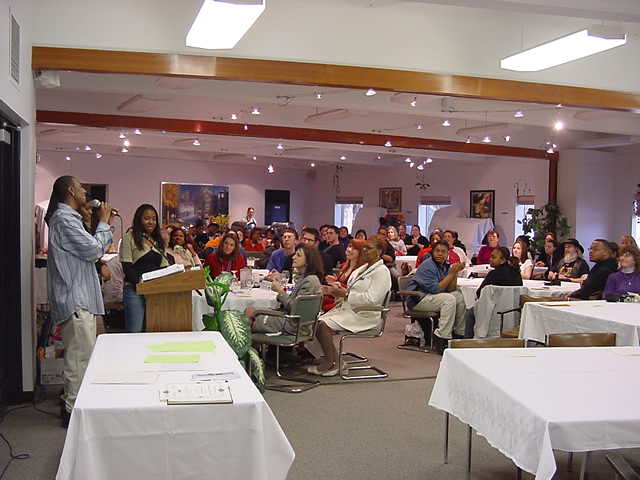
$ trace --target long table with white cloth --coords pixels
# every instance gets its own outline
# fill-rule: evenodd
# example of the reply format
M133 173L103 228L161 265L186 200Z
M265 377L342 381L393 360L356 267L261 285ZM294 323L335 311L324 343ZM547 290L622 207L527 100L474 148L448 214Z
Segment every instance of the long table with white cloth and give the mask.
M535 475L536 480L550 480L557 468L553 450L579 452L640 447L640 406L633 400L640 395L640 384L634 380L640 367L640 348L629 347L595 348L474 349L446 349L428 405L449 413L472 427L490 443L522 469Z
M61 480L104 480L121 479L152 480L222 478L229 479L284 480L294 459L294 452L271 410L240 364L235 354L218 332L181 332L177 333L113 334L99 335L73 410L56 479ZM169 405L160 401L160 392L167 384L191 382L193 373L215 373L232 372L236 378L228 380L233 404ZM145 363L145 359L152 351L147 347L165 342L189 342L213 341L213 352L199 353L198 363ZM101 378L129 379L138 372L156 373L155 382L146 384L98 384Z
M276 299L277 294L269 289L261 288L251 288L246 290L231 292L228 295L222 309L243 311L248 307L268 309L275 309L279 305ZM203 291L201 295L194 291L192 294L192 326L194 331L198 331L203 330L204 326L202 319L203 314L209 314L213 312L213 308L208 305Z
M544 343L546 334L561 333L586 333L611 332L616 334L616 346L640 346L640 303L609 303L603 300L597 301L573 301L559 304L530 302L525 305L522 312L519 337Z

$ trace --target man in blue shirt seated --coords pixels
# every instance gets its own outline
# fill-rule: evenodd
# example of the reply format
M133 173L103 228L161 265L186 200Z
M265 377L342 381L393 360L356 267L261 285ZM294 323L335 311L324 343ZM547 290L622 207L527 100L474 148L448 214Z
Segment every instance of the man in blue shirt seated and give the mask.
M295 248L297 239L297 233L292 229L288 228L284 230L281 240L281 247L273 252L270 257L266 267L269 271L269 276L272 276L277 273L280 273L285 270L291 270L292 262L292 256L295 252Z
M461 262L451 266L447 263L449 248L448 244L438 241L433 247L431 258L421 263L408 286L408 289L422 292L426 295L420 299L416 297L409 297L407 304L409 308L422 311L440 312L439 327L434 331L435 336L434 341L437 345L439 350L443 350L447 342L454 334L462 337L464 333L464 317L466 306L462 294L457 287L457 275L466 265Z

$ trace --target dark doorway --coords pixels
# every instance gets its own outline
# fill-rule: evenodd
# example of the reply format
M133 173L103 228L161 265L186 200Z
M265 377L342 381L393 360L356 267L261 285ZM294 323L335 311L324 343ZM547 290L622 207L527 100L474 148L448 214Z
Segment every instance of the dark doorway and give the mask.
M6 254L0 256L0 304L2 308L2 321L0 321L0 406L21 401L22 393L21 331L20 254L20 131L4 118L0 117L0 216L3 220L3 228L0 228L0 250Z
M265 190L265 224L270 225L275 222L289 222L290 208L290 191L286 190Z

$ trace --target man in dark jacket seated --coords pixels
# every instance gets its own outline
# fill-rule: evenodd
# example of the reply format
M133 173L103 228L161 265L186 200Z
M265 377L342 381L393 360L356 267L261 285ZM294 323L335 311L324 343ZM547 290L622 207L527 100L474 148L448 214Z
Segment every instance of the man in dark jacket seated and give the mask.
M590 261L595 262L595 265L590 271L587 277L583 282L581 288L573 292L569 295L569 299L582 300L588 300L594 298L600 298L605 286L609 275L616 272L618 268L618 264L615 256L616 254L609 242L603 239L595 239L592 243L589 249L589 257Z

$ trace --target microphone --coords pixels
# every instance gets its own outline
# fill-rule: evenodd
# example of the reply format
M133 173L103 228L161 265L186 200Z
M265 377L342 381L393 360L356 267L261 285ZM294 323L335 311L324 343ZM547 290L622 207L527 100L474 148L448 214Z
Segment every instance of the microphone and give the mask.
M88 205L91 207L95 209L100 207L102 203L99 199L94 199L90 201L89 200ZM118 210L112 208L111 215L114 216L120 216Z

